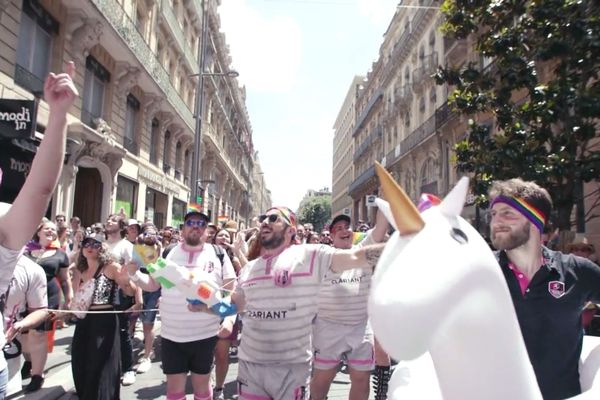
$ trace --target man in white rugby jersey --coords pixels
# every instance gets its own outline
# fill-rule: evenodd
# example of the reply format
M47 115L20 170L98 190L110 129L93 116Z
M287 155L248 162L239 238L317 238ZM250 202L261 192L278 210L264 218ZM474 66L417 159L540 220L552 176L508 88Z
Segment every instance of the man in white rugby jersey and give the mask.
M288 207L273 207L259 218L260 226L259 240L262 247L261 257L249 262L241 271L238 283L232 298L242 315L244 327L244 336L238 351L238 386L240 399L308 399L312 357L311 340L312 323L317 312L318 296L323 278L330 271L336 272L356 268L373 269L384 246L379 244L353 249L339 249L318 244L292 245L296 227L296 217Z
M370 374L374 367L374 342L373 333L368 321L367 304L372 274L372 269L357 268L336 272L330 270L326 272L319 295L317 316L313 326L313 347L314 351L313 370L310 387L311 399L316 400L325 399L340 363L343 359L347 364L351 383L349 400L366 400L369 396ZM335 217L329 227L334 248L343 249L357 248L384 241L389 225L383 213L378 212L376 225L361 242L353 247L353 234L350 217L342 214Z
M235 317L227 317L223 322L219 316L191 312L188 308L188 303L184 295L175 287L167 288L163 286L159 309L161 317L161 351L163 371L167 376L166 400L185 400L185 389L188 372L191 372L191 378L194 394L194 400L212 400L212 389L210 385L210 373L212 368L217 335L224 336L231 334ZM236 276L229 258L225 253L221 262L213 246L205 243L206 228L210 220L206 214L196 211L192 211L185 214L182 234L184 241L170 251L166 259L187 268L192 272L202 270L208 273L213 281L220 287L231 290ZM149 276L139 271L136 263L129 263L128 267L131 279L144 290L151 292L160 289L160 284Z

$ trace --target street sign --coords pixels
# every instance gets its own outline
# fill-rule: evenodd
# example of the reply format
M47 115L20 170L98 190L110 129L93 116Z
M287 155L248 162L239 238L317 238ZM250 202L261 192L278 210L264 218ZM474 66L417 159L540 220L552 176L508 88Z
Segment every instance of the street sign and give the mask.
M367 195L366 198L366 203L367 207L374 207L375 205L375 201L377 197L376 195Z

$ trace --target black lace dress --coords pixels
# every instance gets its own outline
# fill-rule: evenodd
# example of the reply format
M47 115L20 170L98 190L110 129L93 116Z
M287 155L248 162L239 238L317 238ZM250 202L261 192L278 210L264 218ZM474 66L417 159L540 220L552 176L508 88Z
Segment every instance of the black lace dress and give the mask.
M78 320L72 342L72 371L76 392L80 400L114 400L120 398L120 346L117 314L109 313L104 314L88 314L85 318ZM90 310L113 310L117 283L105 276L100 270L94 276L95 286Z

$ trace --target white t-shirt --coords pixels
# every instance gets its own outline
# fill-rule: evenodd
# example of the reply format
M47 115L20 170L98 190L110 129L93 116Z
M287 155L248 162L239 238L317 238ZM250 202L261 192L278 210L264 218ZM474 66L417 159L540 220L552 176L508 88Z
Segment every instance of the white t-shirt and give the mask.
M2 301L6 301L6 293L14 272L17 261L23 250L12 250L0 245L0 298ZM0 348L3 348L6 342L4 333L3 324L0 328ZM5 361L3 354L0 354L0 372L7 367L6 360Z
M336 273L329 269L324 278L319 295L318 318L331 322L350 325L366 323L368 317L367 306L373 269L371 268L358 268ZM365 238L358 244L352 248L358 248L375 243L372 237L372 229Z
M182 343L206 339L217 335L221 321L218 316L200 312L192 312L187 309L188 303L185 297L176 287L170 288L162 287L161 299L159 307L161 319L161 336L175 342ZM184 244L179 244L169 252L166 259L193 270L203 270L208 273L215 283L221 287L225 279L235 279L236 275L229 257L224 253L223 266L212 245L205 243L201 250L191 250Z
M248 263L241 271L236 291L244 297L246 305L243 315L243 339L239 348L239 358L249 362L264 364L308 363L312 358L311 343L310 339L312 326L317 310L317 301L322 279L330 267L335 249L330 246L307 244L305 245L293 245L278 255L268 258L261 257Z
M107 245L116 262L122 265L129 263L132 259L133 245L132 243L125 239L120 240L112 243L106 242Z
M8 295L4 315L4 327L7 328L11 324L23 319L27 309L41 309L47 307L47 284L45 272L42 267L35 263L25 256L21 256L18 260L13 276L10 282ZM9 371L9 380L7 388L7 396L21 390L21 376L20 371L21 367L20 356L7 360Z

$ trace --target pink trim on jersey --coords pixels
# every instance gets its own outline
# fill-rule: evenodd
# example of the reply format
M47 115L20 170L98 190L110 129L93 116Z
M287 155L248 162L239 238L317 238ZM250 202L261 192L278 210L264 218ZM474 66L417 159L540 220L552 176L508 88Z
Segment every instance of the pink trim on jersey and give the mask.
M368 365L373 363L373 358L369 358L371 359L350 359L348 360L348 364L363 365Z
M188 253L188 265L186 266L195 266L194 263L195 257L196 259L197 254L201 253L204 249L204 244L199 250L197 249L191 249L187 247L185 243L182 243L181 248L184 252Z
M314 361L319 363L328 364L337 364L341 362L341 360L326 359L318 357L319 356L314 356Z
M238 385L238 394L240 399L257 400L272 400L270 397L253 394L245 392L242 392L242 384Z
M518 267L511 262L509 262L508 266L512 271L517 279L523 296L525 294L528 286L530 282L530 281L525 274L520 271L519 271Z
M254 278L245 281L240 285L245 286L250 283L261 280L266 280L273 279L273 277L270 273L272 259L267 259L267 265L265 271L267 275L254 277ZM290 280L292 276L293 277L301 277L312 276L313 274L315 260L317 251L315 250L311 256L310 267L308 272L298 273L294 273L290 274ZM264 255L263 258L267 258Z

